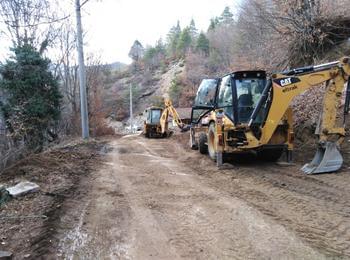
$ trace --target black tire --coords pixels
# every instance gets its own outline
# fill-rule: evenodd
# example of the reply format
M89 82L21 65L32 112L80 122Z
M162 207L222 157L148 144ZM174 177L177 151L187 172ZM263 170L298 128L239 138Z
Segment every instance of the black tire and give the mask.
M199 140L198 144L199 148L199 152L202 154L206 154L208 153L207 136L205 133L200 133L199 136Z
M212 122L209 126L207 138L207 144L209 157L213 160L216 161L216 138L215 124L213 123Z

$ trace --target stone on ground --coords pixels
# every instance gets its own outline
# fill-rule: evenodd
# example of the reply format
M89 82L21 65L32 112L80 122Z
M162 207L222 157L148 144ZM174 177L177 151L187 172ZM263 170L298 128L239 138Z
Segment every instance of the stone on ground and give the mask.
M9 188L7 188L7 190L11 196L16 197L32 192L39 190L39 186L36 184L31 182L25 181L23 181L14 186Z

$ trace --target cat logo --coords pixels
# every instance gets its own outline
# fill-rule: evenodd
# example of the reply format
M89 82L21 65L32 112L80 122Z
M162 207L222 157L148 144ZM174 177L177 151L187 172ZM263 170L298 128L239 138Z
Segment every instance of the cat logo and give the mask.
M290 77L288 78L282 79L280 80L280 84L282 87L292 84L292 81Z
M282 87L288 86L292 84L296 84L296 83L300 82L300 79L299 79L295 77L285 77L287 78L283 78L274 80L274 84L275 83L281 87L284 88Z

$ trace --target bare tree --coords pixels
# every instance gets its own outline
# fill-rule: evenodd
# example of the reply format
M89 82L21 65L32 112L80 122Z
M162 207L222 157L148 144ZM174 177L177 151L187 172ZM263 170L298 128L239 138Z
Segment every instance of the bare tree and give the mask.
M86 69L87 75L87 90L88 104L89 118L91 134L95 136L107 134L114 134L113 130L107 126L105 119L108 113L103 105L104 91L104 83L108 74L106 71L111 69L107 66L101 63L101 56L94 54L87 54L87 65Z
M269 0L245 0L240 13L244 30L242 31L258 36L252 42L259 41L258 35L263 37L265 43L265 47L269 47L266 43L273 47L272 51L278 50L285 51L284 55L280 55L281 64L287 64L293 66L309 64L322 58L326 52L345 40L350 36L350 7L346 5L344 0L289 0L285 1ZM256 27L260 27L262 24L264 30L256 30ZM258 32L264 31L268 33L262 35ZM265 35L272 36L270 39L266 39Z
M63 92L67 99L70 104L72 112L74 113L78 112L78 102L77 98L78 90L77 66L76 61L76 53L75 49L76 43L76 33L74 28L70 21L65 21L67 22L63 23L60 29L55 42L55 46L57 47L58 51L55 71L57 76L60 78Z
M232 69L237 69L238 65L242 69L264 68L266 70L273 70L284 67L286 66L287 40L284 38L280 37L280 32L275 23L271 23L269 16L268 10L275 8L272 1L264 1L246 0L242 5L240 9L238 19L236 25L237 32L235 42L234 58L235 62L231 65Z
M235 48L237 36L237 30L234 24L223 24L222 25L218 25L215 29L208 32L208 37L210 45L211 51L211 55L212 63L216 63L218 67L213 69L217 71L222 71L230 67L230 66L234 61Z
M37 47L42 51L47 47L55 36L57 31L53 29L56 22L66 18L65 17L57 18L56 12L51 8L54 3L53 1L43 0L0 0L0 14L2 22L6 25L7 30L6 34L11 39L14 46L20 45L24 43L28 43Z

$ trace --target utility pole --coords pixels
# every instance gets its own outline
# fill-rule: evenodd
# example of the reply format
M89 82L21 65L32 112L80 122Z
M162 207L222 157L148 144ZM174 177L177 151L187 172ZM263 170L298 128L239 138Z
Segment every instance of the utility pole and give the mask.
M80 0L75 0L76 17L77 33L77 37L78 41L77 46L78 57L79 67L79 73L80 93L81 115L82 134L82 138L84 139L88 139L89 137L89 133L88 110L87 106L86 83L86 72L84 63L83 42L82 30L81 15L81 9Z
M132 86L130 83L130 130L133 134L133 114L132 99Z

